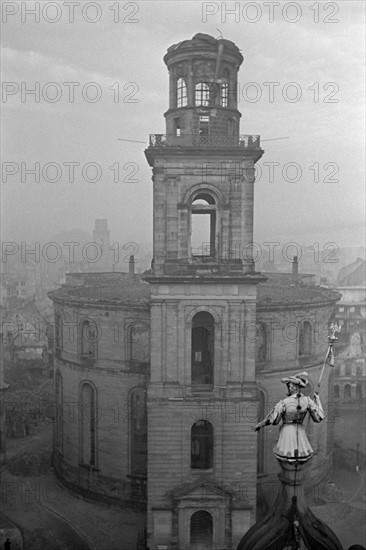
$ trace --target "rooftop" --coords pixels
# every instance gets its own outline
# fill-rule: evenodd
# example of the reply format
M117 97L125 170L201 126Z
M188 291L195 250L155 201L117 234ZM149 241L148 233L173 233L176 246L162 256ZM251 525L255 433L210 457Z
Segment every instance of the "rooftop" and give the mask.
M49 293L50 298L56 301L62 300L93 304L133 305L138 304L148 306L150 301L150 285L137 275L132 278L128 273L114 273L87 273L67 274L67 283L58 289ZM290 285L288 280L270 279L266 282L258 284L258 308L277 307L314 304L318 304L326 302L334 302L340 299L340 294L329 289L317 286L295 285Z

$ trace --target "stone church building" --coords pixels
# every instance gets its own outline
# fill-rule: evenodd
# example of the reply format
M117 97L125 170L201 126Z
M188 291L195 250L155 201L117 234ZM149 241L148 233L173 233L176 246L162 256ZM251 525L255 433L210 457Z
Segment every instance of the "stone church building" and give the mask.
M304 282L294 263L293 274L273 276L256 272L252 255L254 190L254 165L263 155L259 136L240 135L236 91L238 71L243 59L238 47L230 41L199 34L169 48L164 58L170 78L169 107L165 114L167 134L152 134L145 153L153 175L153 259L150 271L137 277L131 257L129 273L68 273L65 285L50 294L55 308L55 386L57 410L54 439L54 466L62 481L92 496L116 502L147 501L147 546L183 550L203 548L219 550L234 548L256 518L257 504L268 505L270 481L278 469L271 452L277 429L254 433L253 426L285 392L281 376L306 369L315 386L327 347L327 331L339 294ZM313 484L326 476L332 467L332 420L316 426L310 436L315 452L312 473ZM333 381L328 368L320 393L326 408Z

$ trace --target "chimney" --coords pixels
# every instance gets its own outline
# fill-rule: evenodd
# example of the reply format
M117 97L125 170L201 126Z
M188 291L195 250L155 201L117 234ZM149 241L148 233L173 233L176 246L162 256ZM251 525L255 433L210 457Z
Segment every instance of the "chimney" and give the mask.
M131 255L129 261L129 275L133 280L135 273L135 264L134 255Z
M297 285L298 283L298 257L296 256L294 256L292 264L292 284Z

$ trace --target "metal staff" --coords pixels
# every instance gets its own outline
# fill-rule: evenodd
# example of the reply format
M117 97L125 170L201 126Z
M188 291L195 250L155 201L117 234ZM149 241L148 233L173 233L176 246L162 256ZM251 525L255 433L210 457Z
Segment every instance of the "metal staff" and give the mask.
M325 369L327 363L333 367L334 365L334 357L333 346L334 342L339 339L334 334L341 332L341 325L335 324L337 323L332 323L329 328L330 332L328 336L328 347L326 355L321 372L317 385L316 389L316 393L320 392L319 391L322 379Z

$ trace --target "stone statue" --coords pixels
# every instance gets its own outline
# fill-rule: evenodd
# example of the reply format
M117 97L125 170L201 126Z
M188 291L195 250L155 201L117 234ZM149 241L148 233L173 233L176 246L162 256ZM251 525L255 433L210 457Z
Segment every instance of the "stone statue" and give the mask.
M287 397L277 403L270 413L253 428L258 432L263 426L281 424L278 438L274 448L274 453L281 467L279 491L267 514L263 519L258 521L245 533L236 550L282 550L286 549L331 550L342 550L342 546L338 538L328 526L313 514L306 501L304 490L304 465L313 457L313 450L308 440L303 424L305 417L309 413L313 421L321 422L325 416L317 391L312 399L302 394L300 390L308 386L308 375L306 371L280 380L287 386L288 393ZM331 351L328 347L327 360Z
M263 427L271 424L276 426L282 420L278 438L274 450L274 454L279 461L286 461L290 463L298 462L305 462L311 459L313 455L313 450L308 440L303 424L305 418L308 412L314 422L321 422L324 418L324 412L320 400L319 395L315 392L313 399L302 394L300 389L306 387L308 383L308 374L304 372L280 380L287 385L288 395L285 399L278 402L269 414L254 427L257 432Z

